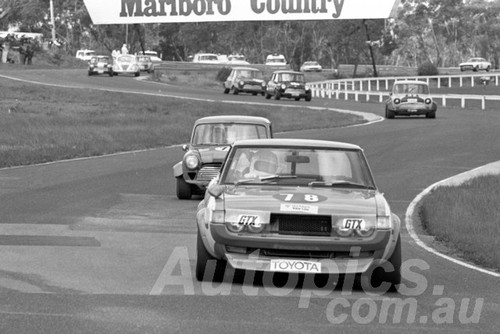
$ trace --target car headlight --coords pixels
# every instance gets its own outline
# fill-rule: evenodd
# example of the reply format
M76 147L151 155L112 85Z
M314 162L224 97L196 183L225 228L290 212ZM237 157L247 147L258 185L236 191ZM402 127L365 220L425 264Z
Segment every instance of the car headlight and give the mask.
M286 90L287 87L286 84L281 84L281 88L282 90Z
M392 225L391 217L387 216L381 216L377 217L377 229L389 229L393 226Z
M344 229L338 228L337 227L336 232L340 237L348 237L352 235L354 231L351 229Z
M225 221L225 211L223 210L214 210L210 211L210 222L216 224L223 224Z
M196 169L199 165L200 162L199 158L195 155L188 155L187 157L186 155L185 161L186 167L190 169Z
M238 222L227 222L226 225L227 229L231 232L236 233L238 233L242 232L245 227L245 225Z
M261 85L264 89L266 87L266 83L264 82L262 82Z
M395 104L399 104L401 102L399 98L397 98L393 100L394 105Z
M375 229L373 228L367 228L369 229L361 230L355 230L356 234L361 237L365 238L370 236L374 233Z
M244 84L244 81L240 81L239 84L240 86L244 86L245 82Z
M432 103L432 99L430 98L426 98L425 100L425 104L431 104Z
M261 233L264 229L265 225L260 223L252 223L247 226L248 231L252 233Z
M311 89L308 85L307 86L306 84L305 89L307 91Z

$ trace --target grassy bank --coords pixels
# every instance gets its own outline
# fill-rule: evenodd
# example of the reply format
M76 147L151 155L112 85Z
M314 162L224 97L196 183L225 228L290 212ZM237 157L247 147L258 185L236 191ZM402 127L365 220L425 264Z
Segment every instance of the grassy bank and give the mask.
M24 165L77 157L92 156L123 151L151 148L187 142L195 120L203 116L231 114L256 115L266 117L270 119L276 132L304 129L337 127L364 122L361 117L328 111L315 111L304 109L289 109L276 107L232 105L183 100L172 98L157 97L86 90L66 89L27 84L1 79L0 98L2 102L0 106L0 167Z
M444 242L453 251L457 252L467 259L489 268L500 269L500 242L498 237L500 233L500 210L498 204L500 200L500 176L490 175L476 178L467 183L457 187L439 187L424 199L419 210L419 214L423 227L438 240Z

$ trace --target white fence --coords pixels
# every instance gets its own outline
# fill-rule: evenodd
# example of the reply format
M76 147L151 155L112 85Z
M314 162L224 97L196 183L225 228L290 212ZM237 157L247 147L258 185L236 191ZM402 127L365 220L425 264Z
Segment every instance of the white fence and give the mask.
M314 97L320 98L341 99L349 100L352 96L356 102L361 101L362 97L366 101L370 101L374 98L380 102L389 97L389 90L395 81L404 80L418 80L427 82L429 84L436 82L437 88L448 87L448 88L481 85L491 84L497 86L500 84L500 72L485 72L485 73L452 75L430 76L404 77L361 78L355 79L343 79L310 83ZM475 101L480 104L483 111L486 107L487 101L500 101L500 95L474 95L452 94L432 94L433 99L440 101L443 107L448 106L448 100L460 101L461 108L466 108L467 100Z

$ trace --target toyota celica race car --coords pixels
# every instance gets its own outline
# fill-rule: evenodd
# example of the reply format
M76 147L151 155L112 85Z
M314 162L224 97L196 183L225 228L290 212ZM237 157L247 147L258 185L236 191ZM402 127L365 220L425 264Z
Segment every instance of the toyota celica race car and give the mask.
M195 122L192 133L190 143L181 147L185 152L183 160L173 166L173 174L177 181L176 195L180 199L190 199L193 194L204 194L207 185L219 172L221 166L229 150L230 146L235 140L248 139L272 138L272 126L270 121L266 118L262 117L235 115L225 115L223 116L211 116L200 118Z
M402 80L394 83L390 97L385 102L385 118L392 119L396 116L402 116L425 115L426 118L436 118L437 105L430 94L429 86L426 82L411 80Z
M362 149L355 145L337 142L288 139L260 139L234 142L219 175L210 182L204 199L198 206L196 219L198 228L197 245L196 276L198 280L220 280L223 276L227 265L237 270L314 274L358 274L359 278L368 277L371 287L393 288L400 283L401 253L400 220L391 210L383 195L377 188Z

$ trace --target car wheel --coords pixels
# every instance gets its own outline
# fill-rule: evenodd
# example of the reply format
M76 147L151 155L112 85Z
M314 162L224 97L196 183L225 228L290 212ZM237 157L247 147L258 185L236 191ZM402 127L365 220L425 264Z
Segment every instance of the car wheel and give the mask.
M90 71L88 71L88 76L92 76L92 72Z
M426 115L426 118L435 119L436 117L436 112L434 111L430 111L432 112L428 112Z
M230 89L225 87L224 88L223 94L224 92L224 94L228 94L230 91Z
M182 176L178 177L177 178L177 183L176 192L178 199L191 199L192 195L192 192L191 185L186 182Z
M111 77L113 77L113 72L108 72L108 75Z
M140 76L140 72L137 72L134 74L135 76L136 77Z
M490 70L490 66L487 66L486 71L487 72L491 71Z
M196 248L197 255L195 271L195 276L198 281L202 281L206 278L210 278L214 281L222 281L224 274L225 265L224 261L219 260L213 257L206 249L203 243L201 235L198 229L197 236L197 250ZM207 272L207 274L204 273Z
M305 98L306 103L307 102L310 102L312 98L311 95L307 95Z
M390 258L385 262L381 262L379 266L375 268L371 273L371 277L365 275L361 277L363 286L367 287L366 286L366 280L370 278L370 288L377 290L383 289L387 291L396 291L398 286L401 282L401 265L402 261L401 240L401 236L398 237L395 248ZM388 282L389 286L386 285Z
M387 119L394 119L395 117L395 115L394 111L393 111L386 107L386 111L385 116Z
M235 87L233 87L233 93L234 95L238 95L239 93L239 89Z
M300 101L300 97L295 97L295 101Z
M475 72L479 71L478 70L478 67L474 67L473 70Z
M277 100L280 100L281 96L281 93L277 90L276 89L274 97L276 101Z
M268 93L267 88L264 94L266 99L270 99L272 96L272 95Z

